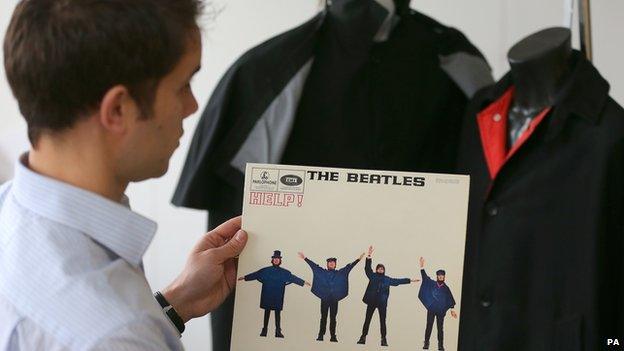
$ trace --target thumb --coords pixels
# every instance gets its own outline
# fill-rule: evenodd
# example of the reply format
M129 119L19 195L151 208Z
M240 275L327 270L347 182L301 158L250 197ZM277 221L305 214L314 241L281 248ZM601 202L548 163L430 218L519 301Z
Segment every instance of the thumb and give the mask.
M219 262L219 263L224 262L232 258L237 257L241 253L245 246L247 242L248 238L248 234L242 230L238 230L238 231L233 238L220 247L213 249L213 253L215 257Z

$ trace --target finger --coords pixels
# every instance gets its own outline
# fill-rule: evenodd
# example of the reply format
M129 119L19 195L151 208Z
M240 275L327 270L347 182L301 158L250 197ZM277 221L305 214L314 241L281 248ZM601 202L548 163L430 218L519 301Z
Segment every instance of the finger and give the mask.
M242 223L242 217L238 216L231 219L225 222L210 232L226 240L228 240L234 236L241 227Z
M212 250L212 252L217 261L216 263L220 264L230 259L237 257L241 253L245 246L248 240L248 236L246 232L242 230L238 230L232 239L227 242L223 245L219 247Z
M228 283L230 290L234 289L235 286L238 281L237 276L237 270L234 261L229 261L231 262L226 262L224 266L224 276Z
M200 252L212 248L221 246L233 237L241 227L242 222L242 218L238 216L227 221L222 224L202 237L202 238L195 247L195 251Z

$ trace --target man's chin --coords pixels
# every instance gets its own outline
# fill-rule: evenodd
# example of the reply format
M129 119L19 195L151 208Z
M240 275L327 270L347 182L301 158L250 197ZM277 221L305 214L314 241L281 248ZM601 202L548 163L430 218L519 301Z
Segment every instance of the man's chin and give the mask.
M151 178L159 178L165 175L167 172L169 168L169 158L167 161L163 163L157 173L156 171L155 173L157 174Z
M146 169L138 173L140 174L132 179L132 182L139 182L151 179L156 179L161 177L167 173L169 166L169 162L167 161L158 166L148 170Z

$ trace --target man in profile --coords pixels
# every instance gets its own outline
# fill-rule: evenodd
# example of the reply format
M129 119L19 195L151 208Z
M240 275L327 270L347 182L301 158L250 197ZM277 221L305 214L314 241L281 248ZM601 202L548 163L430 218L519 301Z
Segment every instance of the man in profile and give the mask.
M266 337L271 311L274 311L275 317L275 338L284 338L281 327L281 311L283 310L285 291L286 286L293 283L303 287L304 285L310 286L310 284L302 279L296 276L289 271L281 267L282 261L281 251L275 250L271 260L271 266L266 267L237 279L240 281L250 281L257 280L262 284L260 308L264 310L263 327L260 334L261 337Z
M365 253L363 253L353 262L340 269L336 269L337 263L337 259L332 257L326 260L326 269L321 268L318 264L306 257L304 253L300 252L297 254L309 265L313 272L312 293L321 300L321 317L319 331L317 341L323 341L326 330L328 313L330 316L330 342L337 342L336 328L337 324L338 302L343 299L348 295L349 285L348 278L351 271L356 264L364 257Z
M438 350L444 350L444 334L443 329L444 319L448 310L451 309L451 316L457 319L457 314L453 309L455 306L455 301L450 289L445 282L445 278L446 272L441 269L436 272L436 280L431 279L426 273L424 269L425 261L422 256L419 260L422 278L422 284L418 295L420 300L427 310L427 320L425 334L425 339L423 349L429 349L430 343L430 338L432 331L434 320L436 321L438 340Z
M421 280L407 278L397 279L386 276L385 271L385 266L382 264L377 264L375 272L372 271L372 255L375 249L370 245L366 259L365 272L369 281L363 300L367 307L366 314L361 337L356 344L365 344L370 325L371 319L376 309L378 311L380 320L381 346L388 346L387 339L386 316L389 294L391 286L396 286L420 281Z
M246 244L247 234L240 229L240 218L232 219L200 239L190 254L184 270L167 288L153 296L144 274L143 256L157 230L156 223L132 211L124 193L129 183L162 176L167 171L170 157L179 144L183 120L198 109L190 84L191 77L199 70L201 58L201 36L197 21L202 5L199 0L23 0L17 4L4 40L4 62L7 78L27 125L31 149L18 160L14 179L0 187L0 350L182 350L180 339L186 321L206 314L219 306L232 290L236 281L235 258Z

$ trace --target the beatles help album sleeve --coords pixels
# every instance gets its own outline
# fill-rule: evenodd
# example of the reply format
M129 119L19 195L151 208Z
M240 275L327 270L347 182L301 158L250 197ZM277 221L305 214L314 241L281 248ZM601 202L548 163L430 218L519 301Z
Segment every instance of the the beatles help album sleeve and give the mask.
M392 350L404 351L424 348L457 350L459 319L462 313L461 296L469 185L469 176L256 164L247 164L243 212L243 227L249 234L249 243L239 259L232 341L232 351Z

